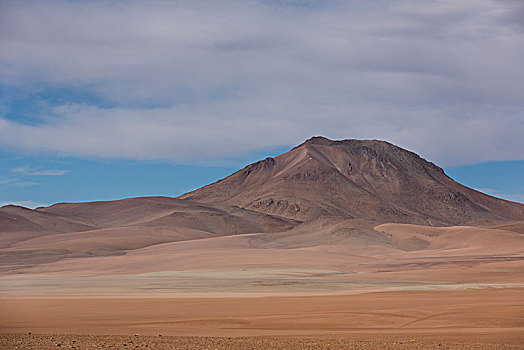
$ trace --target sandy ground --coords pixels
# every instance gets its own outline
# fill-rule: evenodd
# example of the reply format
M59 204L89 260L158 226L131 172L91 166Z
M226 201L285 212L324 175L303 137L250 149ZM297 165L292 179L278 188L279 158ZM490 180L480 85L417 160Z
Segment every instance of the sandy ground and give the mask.
M330 348L403 349L524 348L524 236L516 232L468 227L432 228L410 225L387 224L376 228L389 235L396 245L370 244L350 237L342 241L313 246L305 245L301 236L287 235L253 234L160 244L154 246L126 251L124 255L65 259L53 262L46 262L0 274L0 347L7 349L35 349L58 348L125 348L253 349L262 348L300 349Z
M36 348L54 347L58 344L79 349L96 344L105 348L112 344L115 348L123 348L124 343L130 344L128 348L144 348L146 344L153 348L165 348L164 344L170 344L171 348L265 348L309 348L337 348L348 347L373 349L377 348L436 348L439 343L446 348L490 348L485 344L513 345L517 348L524 346L524 289L493 289L487 290L421 291L369 293L352 295L224 298L137 298L0 299L0 331L4 348ZM196 338L164 338L158 340L159 336L200 336ZM73 336L37 336L37 334L76 334ZM309 342L298 335L311 337ZM89 338L75 336L87 333Z

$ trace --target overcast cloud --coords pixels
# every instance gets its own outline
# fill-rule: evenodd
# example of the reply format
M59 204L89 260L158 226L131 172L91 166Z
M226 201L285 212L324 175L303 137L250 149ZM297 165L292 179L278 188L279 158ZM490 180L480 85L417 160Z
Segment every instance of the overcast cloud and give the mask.
M294 145L313 135L323 135L332 138L373 138L384 139L413 150L442 165L458 165L493 160L524 160L524 2L476 0L446 1L325 1L85 1L0 1L0 81L4 95L0 101L0 147L32 153L40 152L78 156L143 159L166 159L187 163L226 158L266 147ZM12 115L9 104L21 95L26 97L56 90L70 90L89 97L80 103L43 104L29 117Z

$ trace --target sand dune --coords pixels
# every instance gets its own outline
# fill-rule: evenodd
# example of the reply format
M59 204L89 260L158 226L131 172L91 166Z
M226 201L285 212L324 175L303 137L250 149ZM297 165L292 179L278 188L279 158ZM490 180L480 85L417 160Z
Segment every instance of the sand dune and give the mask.
M491 228L504 230L509 231L511 231L524 234L524 221L518 221L514 222L506 223L505 224L493 226Z
M395 245L401 249L406 250L442 250L447 252L451 251L466 250L470 252L482 253L487 255L492 254L519 254L524 253L524 242L521 235L516 234L512 231L507 231L499 229L488 229L473 227L462 226L448 227L429 227L405 224L384 224L375 227L375 231L384 232L390 235Z
M376 227L375 235L370 240L367 233L360 237L360 231L342 235L338 230L346 225L345 220L319 220L314 223L294 230L294 234L282 233L248 234L164 243L142 248L122 250L120 255L81 257L69 256L65 260L42 262L30 267L20 268L0 278L2 286L0 292L9 293L80 293L85 290L95 294L132 293L156 293L173 295L190 293L277 294L313 294L352 293L373 290L448 289L524 286L521 274L524 263L524 236L515 232L471 227L451 227L439 228L400 224L386 224ZM54 246L75 248L77 253L89 251L103 252L106 237L116 245L110 249L120 249L118 242L128 247L134 242L130 233L117 231L118 239L101 229L99 240L87 235L87 241L53 241L53 235L15 245L23 252L43 247L50 250ZM313 237L319 238L319 226L325 226L320 235L328 236L335 228L335 240L324 239L324 244L305 244L300 235L306 235L306 243ZM151 233L138 240L135 244L144 245L141 239L159 239ZM114 277L120 281L118 288L113 285ZM80 238L91 232L79 233Z
M375 222L367 220L355 219L350 219L342 217L325 216L321 216L305 222L288 231L277 233L270 233L263 235L258 235L250 240L250 244L254 247L261 248L294 248L341 244L346 246L349 245L391 245L391 239L386 235L374 230Z

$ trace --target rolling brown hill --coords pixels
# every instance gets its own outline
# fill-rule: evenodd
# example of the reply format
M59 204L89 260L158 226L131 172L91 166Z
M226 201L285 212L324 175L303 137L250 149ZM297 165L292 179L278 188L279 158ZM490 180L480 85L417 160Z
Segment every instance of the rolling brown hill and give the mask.
M78 232L91 230L97 227L81 219L73 219L64 217L50 213L41 212L18 206L12 205L8 205L0 208L0 247L5 247L14 243L50 234L59 233Z
M168 197L139 197L113 201L105 201L78 203L59 203L48 207L36 208L36 212L58 215L64 217L87 221L99 228L112 228L126 226L134 226L138 225L144 227L158 226L185 227L221 234L229 234L263 232L274 232L286 230L296 225L294 220L286 219L235 207L227 207L219 205L211 205Z
M219 236L265 232L279 232L288 230L299 224L294 220L276 217L235 207L220 207L167 197L142 197L119 200L81 203L61 203L33 210L15 206L7 206L0 208L0 270L15 270L22 267L51 262L69 258L120 255L128 251L164 243L207 238Z
M391 222L434 225L481 224L524 219L524 205L492 197L459 184L445 174L441 168L409 151L383 141L369 140L350 140L334 141L321 137L314 137L284 154L249 165L224 179L179 197L203 203L236 206L255 211L303 221L322 216L339 216L348 218L365 219L377 222Z

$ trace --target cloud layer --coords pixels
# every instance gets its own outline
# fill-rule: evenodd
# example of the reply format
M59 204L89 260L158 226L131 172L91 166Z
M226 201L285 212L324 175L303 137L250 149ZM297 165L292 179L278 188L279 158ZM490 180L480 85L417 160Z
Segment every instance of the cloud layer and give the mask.
M18 167L11 170L13 172L31 176L61 176L66 174L70 171L69 170L47 169L35 169L30 167L25 166L21 167Z
M75 2L67 1L39 2L2 2L0 12L0 80L5 94L0 122L0 146L32 153L37 152L57 153L75 156L173 160L187 163L226 158L266 147L294 145L315 134L336 138L380 138L404 146L444 165L465 164L491 160L524 159L524 10L523 2L477 0L449 1L342 1L231 1ZM87 96L83 101L71 103L43 103L29 116L10 111L11 103L22 95L27 99L57 90L74 91L77 96Z
M14 201L0 202L0 207L7 205L15 205L33 209L38 207L42 207L50 205L47 203L42 203L29 200L25 200L27 201Z

